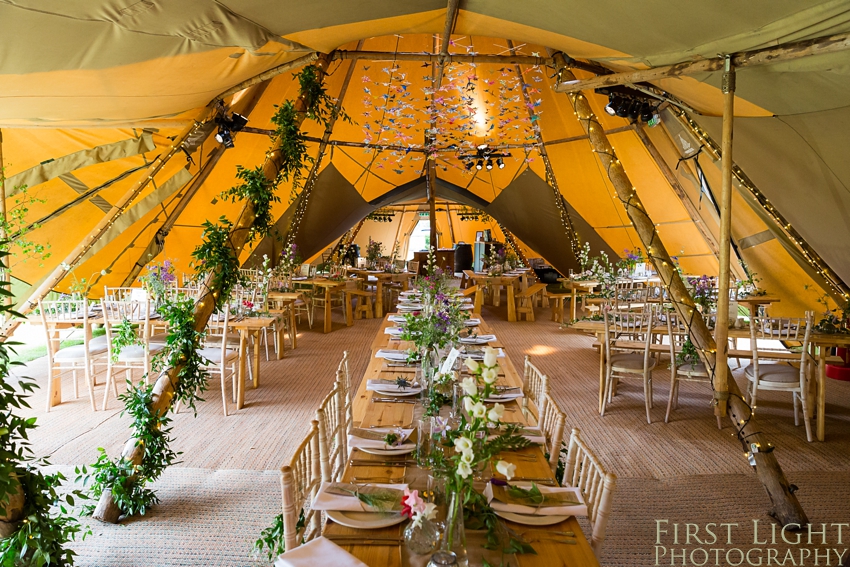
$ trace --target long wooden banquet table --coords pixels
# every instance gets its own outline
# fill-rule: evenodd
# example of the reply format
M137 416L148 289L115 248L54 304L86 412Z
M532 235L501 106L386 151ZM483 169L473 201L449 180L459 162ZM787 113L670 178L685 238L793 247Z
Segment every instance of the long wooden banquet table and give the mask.
M366 390L367 380L380 378L393 379L401 375L414 376L415 367L388 367L385 360L374 357L380 348L407 349L410 345L385 333L384 329L395 324L385 318L372 345L370 362L352 402L354 427L368 428L374 426L412 426L422 414L422 404L372 402L372 392ZM360 530L343 526L328 520L323 534L339 545L370 566L383 567L419 567L427 564L428 556L415 555L407 549L402 536L406 522L392 527L370 530ZM575 533L576 544L567 544L554 541L531 541L537 553L517 555L509 564L524 567L550 567L554 565L563 565L571 567L593 567L599 564L575 516L560 523L542 529L549 531ZM346 466L342 481L349 482L365 478L378 483L404 477L404 482L421 492L427 487L428 471L417 467L412 455L389 457L367 454L354 449ZM516 481L522 478L546 479L547 483L557 484L541 447L532 446L517 452L523 454L523 460L513 460L517 466ZM483 549L486 534L467 530L467 545L471 565L480 565L484 556L493 565L500 565L500 553L489 552ZM501 368L498 384L509 386L522 386L522 379L506 355L498 359ZM520 399L505 403L507 408L505 420L536 426L534 410L529 414L523 413ZM518 532L531 531L532 527L506 522L508 526ZM491 330L482 318L479 328L482 334L490 334ZM503 348L507 353L511 347L494 340L490 346ZM393 538L392 544L374 544L374 539ZM350 543L352 538L362 537L363 544ZM511 453L503 453L501 457L510 461ZM540 527L527 537L540 534ZM374 460L375 465L363 464ZM493 476L504 478L494 471Z
M819 442L825 440L826 380L826 373L827 351L833 347L850 347L850 335L840 334L812 333L810 337L810 343L812 350L812 355L818 362L817 374L816 409L816 436ZM600 321L579 321L571 325L571 328L587 334L595 335L600 345L604 343L605 338L604 323ZM604 393L605 362L604 348L600 347L599 410L601 412ZM748 327L744 328L730 328L727 335L731 339L750 339L750 332ZM653 333L660 336L666 336L668 331L666 326L658 326L653 329Z

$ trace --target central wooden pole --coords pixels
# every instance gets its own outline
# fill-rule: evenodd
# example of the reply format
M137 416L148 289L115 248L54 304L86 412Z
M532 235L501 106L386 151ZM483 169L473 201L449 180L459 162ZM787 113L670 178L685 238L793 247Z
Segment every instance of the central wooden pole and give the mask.
M662 242L632 183L586 98L580 93L567 95L578 119L587 133L593 149L597 154L647 253L668 291L669 299L677 313L688 328L691 339L710 372L714 372L716 364L716 345L713 337L682 280ZM729 383L729 415L746 454L754 444L760 450L753 455L756 463L755 469L773 505L773 516L784 525L796 524L801 526L808 523L807 516L792 491L771 447L763 433L758 430L750 408L744 400L736 382L732 379ZM555 57L561 82L575 80L574 74L569 69L562 53L556 53Z
M722 87L724 98L724 108L722 128L722 161L721 165L722 183L720 205L719 264L717 313L715 335L715 341L717 345L717 358L714 382L715 414L719 416L727 415L728 385L728 335L730 298L729 293L731 272L730 267L732 174L733 159L732 154L735 84L736 75L731 63L731 56L726 56Z
M3 151L3 141L2 130L0 130L0 241L5 241L8 237L6 228L7 224L6 191L6 178L4 166ZM10 258L6 255L0 264L0 272L2 272L0 279L4 282L10 282ZM8 305L12 303L12 296L5 296L3 302Z

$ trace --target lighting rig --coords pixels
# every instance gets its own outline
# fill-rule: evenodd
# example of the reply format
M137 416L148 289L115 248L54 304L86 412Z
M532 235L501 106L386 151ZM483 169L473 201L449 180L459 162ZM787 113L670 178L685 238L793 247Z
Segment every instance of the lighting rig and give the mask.
M216 124L218 124L218 131L215 137L216 141L224 145L225 148L234 148L234 143L232 133L242 130L247 124L248 120L245 116L235 113L228 115L226 111L222 110L220 114L215 119Z
M468 171L474 167L478 170L485 169L489 171L493 169L495 160L495 166L502 170L505 167L504 158L511 157L511 153L499 153L492 149L486 144L481 144L476 149L476 153L458 156L460 160L464 163L464 167Z
M595 92L599 94L608 95L609 101L605 108L607 114L627 118L635 122L639 119L650 127L657 126L660 122L659 107L662 102L640 91L620 85L596 89Z

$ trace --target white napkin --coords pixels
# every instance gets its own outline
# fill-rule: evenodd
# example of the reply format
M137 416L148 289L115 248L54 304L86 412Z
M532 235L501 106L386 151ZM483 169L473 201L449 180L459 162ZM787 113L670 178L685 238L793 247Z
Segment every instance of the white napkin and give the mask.
M485 344L491 341L497 340L497 336L490 334L492 335L479 335L472 337L465 337L460 339L460 343L471 344Z
M472 310L474 309L474 305L471 303L465 303L459 306L459 310Z
M516 504L507 504L494 499L493 494L492 486L489 482L485 489L485 495L492 508L496 510L528 515L549 516L562 515L587 516L587 507L578 488L570 487L553 487L537 485L542 494L557 493L570 495L576 500L583 503L578 505L555 506L551 506L536 508L532 506L528 506ZM524 488L531 488L532 483L522 482L518 482L513 485Z
M395 383L390 384L384 383L380 380L367 380L367 391L396 392L403 393L408 392L421 391L421 388L418 383L412 382L408 387L404 388Z
M399 323L403 323L406 322L406 317L402 315L389 315L388 317L388 321L393 322Z
M406 351L394 350L383 349L379 349L375 356L377 358L382 358L388 360L395 361L399 361L406 362L408 356Z
M482 351L473 353L472 354L468 353L460 353L463 359L469 358L473 358L475 360L479 361L483 360L484 354L483 349ZM494 350L498 351L497 352L497 358L505 357L505 351L501 348L499 348Z
M480 325L480 319L476 318L470 318L465 321L465 326L475 326Z
M348 435L348 442L349 448L360 448L384 450L410 450L415 448L417 444L410 442L406 442L394 447L390 447L382 440L370 439L366 439L353 435ZM402 431L406 441L414 429L403 429ZM385 433L396 430L373 429L375 432Z
M370 511L357 497L353 496L326 493L326 489L333 483L327 482L323 482L318 492L311 505L312 509L317 510L356 511L360 512L365 511ZM369 484L371 486L397 489L402 491L409 486L406 484Z
M509 390L507 391L499 392L495 392L488 398L483 401L487 402L494 402L509 401L524 397L521 390Z
M367 565L327 538L321 536L278 556L273 567L314 567L321 564L337 567L368 567Z
M384 333L388 335L395 336L399 336L403 333L403 329L399 327L387 327L384 329Z

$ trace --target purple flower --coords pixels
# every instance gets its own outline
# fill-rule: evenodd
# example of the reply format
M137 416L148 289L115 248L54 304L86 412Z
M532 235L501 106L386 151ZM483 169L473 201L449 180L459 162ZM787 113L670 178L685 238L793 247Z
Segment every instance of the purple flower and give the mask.
M501 479L495 478L491 478L489 482L495 486L507 486L509 485L507 481Z

